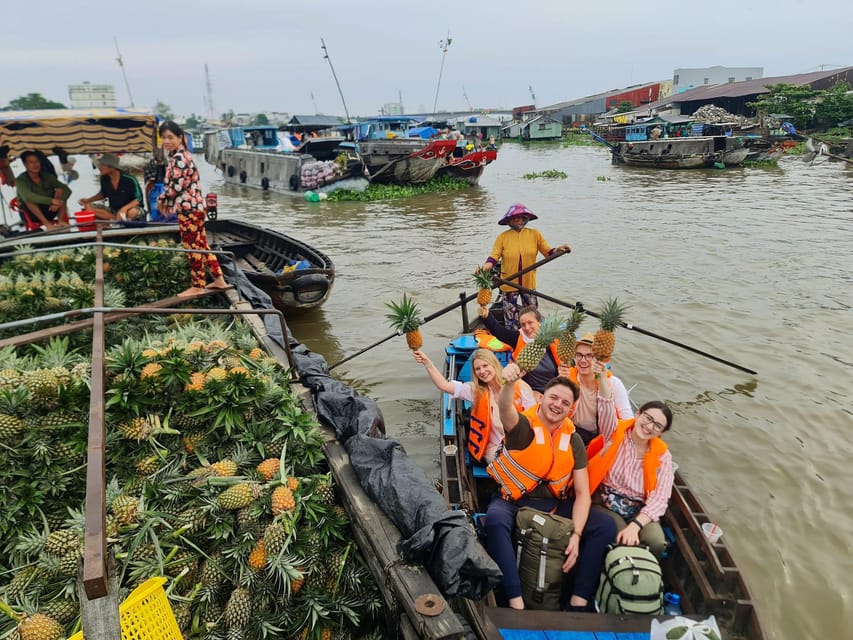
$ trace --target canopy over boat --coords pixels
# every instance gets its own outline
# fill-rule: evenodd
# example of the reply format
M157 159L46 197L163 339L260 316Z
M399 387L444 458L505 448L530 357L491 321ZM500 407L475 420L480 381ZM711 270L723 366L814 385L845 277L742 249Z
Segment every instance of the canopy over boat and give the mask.
M152 152L155 144L157 117L153 112L143 109L51 109L46 110L12 111L0 112L0 146L7 145L11 156L18 156L26 150L39 150L49 155L56 146L68 154Z

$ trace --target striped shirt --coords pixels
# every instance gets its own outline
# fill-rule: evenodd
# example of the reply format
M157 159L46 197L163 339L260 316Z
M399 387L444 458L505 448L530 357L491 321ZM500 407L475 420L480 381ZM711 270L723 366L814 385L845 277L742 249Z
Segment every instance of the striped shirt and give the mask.
M665 513L671 494L674 477L671 454L668 449L661 458L661 464L655 488L646 499L644 490L643 469L643 453L638 452L631 437L633 427L628 429L613 465L607 473L602 484L627 497L646 502L640 511L653 521L658 521ZM617 426L616 412L613 399L606 403L611 407L605 416L601 416L603 402L599 398L599 425L605 441L611 437Z

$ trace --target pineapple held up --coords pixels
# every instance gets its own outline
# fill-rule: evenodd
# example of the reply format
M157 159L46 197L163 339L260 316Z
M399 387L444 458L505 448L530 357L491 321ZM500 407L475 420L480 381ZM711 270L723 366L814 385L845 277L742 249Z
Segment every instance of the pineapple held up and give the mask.
M482 268L478 268L474 273L473 279L478 288L477 301L478 305L488 306L492 301L492 290L493 284L491 272Z
M517 365L524 373L528 373L536 368L544 356L547 348L557 337L560 333L563 320L555 313L543 319L538 332L534 340L526 345L519 354L517 361Z
M404 293L401 303L390 302L385 304L392 312L385 315L392 329L406 335L407 344L409 349L414 350L421 349L423 342L419 328L423 322L420 315L420 311L415 301Z
M621 321L624 314L628 307L619 303L615 297L607 300L604 304L600 313L600 329L595 333L592 348L593 355L600 361L605 363L609 361L613 353L615 346L615 330Z
M576 340L575 335L579 327L585 318L585 314L579 310L575 309L566 322L566 329L560 335L557 350L558 357L562 363L570 364L575 355L576 347Z

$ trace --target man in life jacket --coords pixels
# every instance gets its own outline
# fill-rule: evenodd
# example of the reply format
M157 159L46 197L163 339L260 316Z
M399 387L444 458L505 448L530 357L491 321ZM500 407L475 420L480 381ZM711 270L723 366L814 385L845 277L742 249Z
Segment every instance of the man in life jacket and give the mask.
M504 349L494 348L493 336L513 351L513 359L516 360L521 350L537 336L541 326L542 316L539 310L534 306L524 306L519 313L519 330L509 329L501 325L494 317L489 314L488 308L481 306L479 310L479 314L489 333L478 336L478 344L482 347L498 351ZM546 351L544 356L535 369L525 374L523 380L529 384L533 390L541 394L550 380L559 375L566 375L568 371L568 362L564 370L560 371L561 362L557 354L557 340L555 340Z
M577 397L577 386L566 377L556 377L546 385L541 402L520 414L513 405L513 383L521 377L521 371L515 363L510 363L502 373L507 382L498 394L498 406L505 433L504 445L493 462L488 467L488 471L498 484L499 493L492 498L487 510L486 521L487 543L490 554L501 569L504 593L511 608L522 609L526 606L521 595L521 586L512 534L518 509L525 506L571 518L574 524L574 532L565 550L566 558L562 568L565 573L574 572L568 610L583 611L591 608L607 547L615 535L615 524L604 513L591 512L586 450L569 417Z

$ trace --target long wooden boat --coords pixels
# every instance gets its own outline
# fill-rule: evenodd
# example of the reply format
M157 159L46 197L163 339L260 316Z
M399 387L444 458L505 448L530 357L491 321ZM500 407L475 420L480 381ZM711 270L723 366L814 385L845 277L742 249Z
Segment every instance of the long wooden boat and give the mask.
M206 222L208 241L212 248L233 253L238 265L252 282L270 296L275 307L283 311L306 310L319 306L330 296L335 276L335 265L326 254L297 239L279 232L232 219L217 219ZM0 254L14 251L16 246L25 243L41 247L94 241L95 231L22 234L0 240ZM178 230L175 224L148 224L111 228L103 231L104 241L124 243L142 239L167 236L178 240Z
M446 165L440 168L436 175L440 177L444 175L467 181L471 185L477 184L486 166L497 159L497 150L479 150L464 154L458 157L455 154L450 157Z
M671 546L661 564L667 590L680 594L684 614L698 619L714 615L726 640L764 640L764 635L748 588L723 539L711 545L702 533L702 524L712 520L678 471L669 508L662 522ZM595 613L546 612L530 610L518 611L496 606L494 596L479 602L464 600L466 614L477 637L482 639L517 638L544 640L551 638L648 638L652 617L629 615L618 616ZM467 512L476 523L484 514L490 497L497 489L484 467L470 464L466 440L470 411L461 401L451 399L446 393L441 395L441 481L444 496L452 507ZM448 379L471 380L470 358L478 343L472 334L463 334L450 342L446 349L444 373ZM579 635L557 635L576 631Z
M456 140L433 140L427 141L417 138L390 138L388 139L370 139L358 142L358 153L364 162L368 178L371 182L398 184L416 184L425 182L434 177L439 170L447 164L447 160L456 147Z
M689 136L664 139L620 142L612 145L614 160L630 166L638 166L663 169L684 169L709 167L719 163L726 166L732 166L742 164L750 150L738 139L725 136Z

